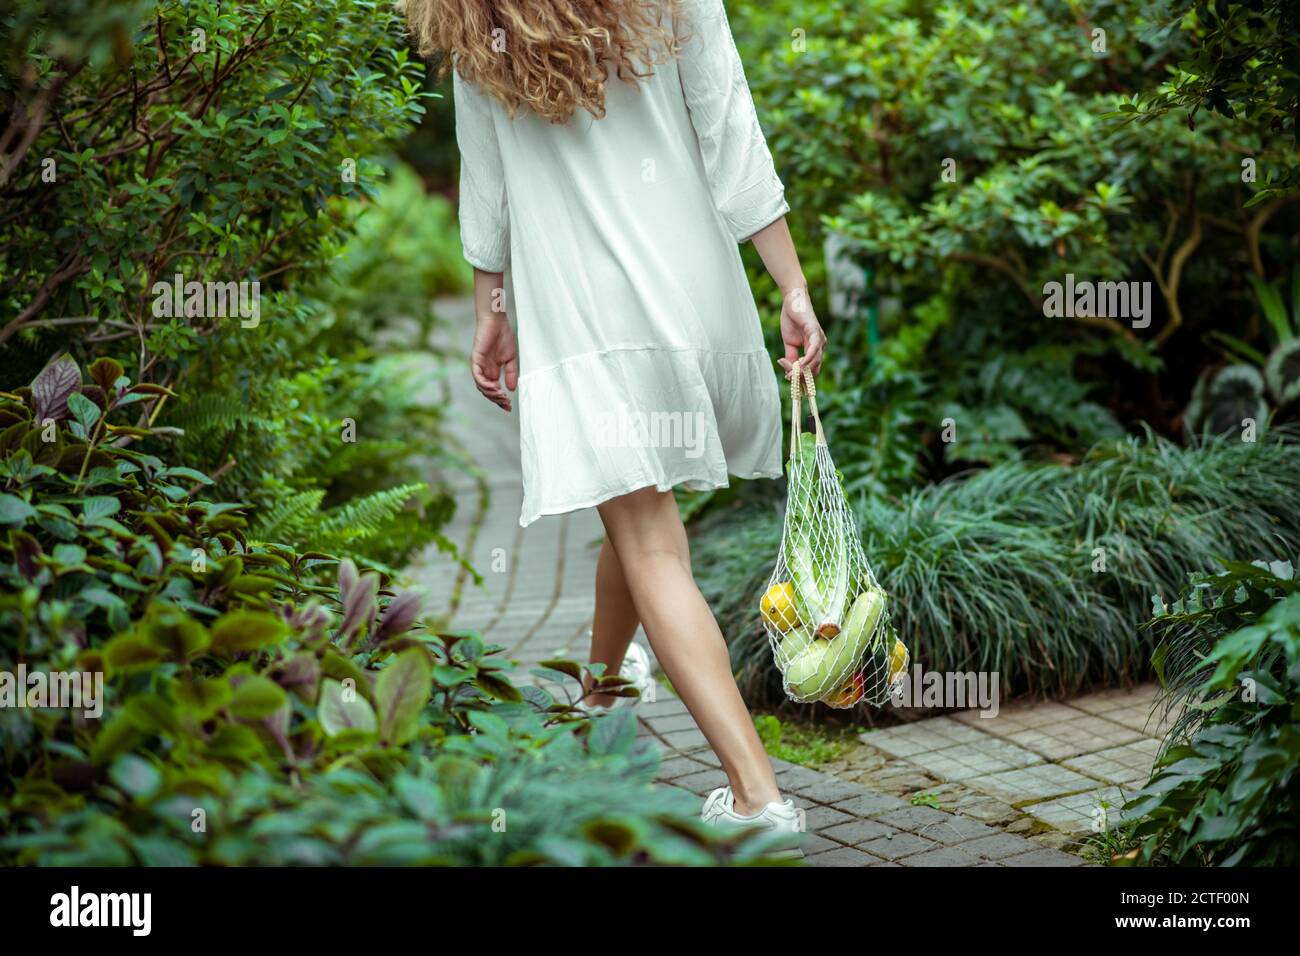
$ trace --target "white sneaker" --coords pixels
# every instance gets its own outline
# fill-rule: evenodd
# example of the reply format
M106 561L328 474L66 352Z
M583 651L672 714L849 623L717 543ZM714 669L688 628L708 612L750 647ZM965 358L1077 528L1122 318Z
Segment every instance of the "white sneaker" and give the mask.
M630 698L616 698L613 705L596 705L582 699L578 702L577 707L590 714L595 715L606 713L619 706L628 705L634 706L641 701L653 702L655 697L655 683L651 670L651 665L646 650L634 641L629 646L618 674L629 681L640 693L640 697Z
M707 823L720 826L744 826L763 825L774 831L796 833L801 832L802 817L788 797L783 803L771 802L756 814L745 816L736 813L734 807L734 794L730 786L713 790L706 800L700 818Z
M794 806L792 800L788 798L783 802L771 802L756 814L745 816L736 813L734 807L734 795L730 786L714 790L705 801L700 818L707 824L722 827L762 826L776 833L800 835L804 832L804 814ZM803 851L796 845L786 850L779 851L777 855L789 858L803 859Z

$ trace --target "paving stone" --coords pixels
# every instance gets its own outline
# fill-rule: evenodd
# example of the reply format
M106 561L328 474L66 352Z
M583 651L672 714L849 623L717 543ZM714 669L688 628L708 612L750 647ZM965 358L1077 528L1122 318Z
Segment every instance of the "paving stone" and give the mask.
M1149 737L1163 737L1175 715L1167 715L1156 707L1160 692L1159 685L1152 681L1133 688L1110 689L1094 692L1074 699L1069 702L1072 707L1127 726Z
M1055 829L1051 829L1042 832L1030 834L1026 839L1037 846L1060 850L1071 853L1076 856L1081 855L1082 841L1085 837L1079 833L1070 833Z
M863 794L865 789L859 785L838 779L829 775L822 775L822 779L809 785L795 788L795 792L809 799L820 803L831 804Z
M979 721L979 729L1040 755L1049 760L1057 761L1102 749L1126 744L1142 738L1141 733L1125 725L1062 703L1029 702L1005 707L997 717ZM962 717L969 724L971 718Z
M816 867L863 867L879 862L880 858L871 855L857 848L839 847L840 848L804 857L806 865Z
M1068 833L1076 833L1091 830L1096 820L1104 820L1110 827L1118 824L1122 818L1123 793L1116 787L1108 787L1070 795L1024 806L1026 812Z
M644 702L638 706L638 714L648 719L674 716L688 713L685 703L662 687L656 701L652 703Z
M1157 700L1160 692L1159 685L1154 682L1147 682L1131 688L1115 688L1098 690L1075 698L1070 701L1070 706L1089 713L1102 714L1135 706L1153 706Z
M910 867L966 867L979 865L982 861L977 857L964 851L960 846L947 846L905 857L900 861L903 866Z
M800 792L803 788L816 785L822 781L824 775L810 769L790 764L778 767L774 760L774 767L778 784L783 791Z
M1005 858L998 862L1003 866L1026 867L1046 867L1053 866L1066 867L1082 865L1085 861L1073 855L1056 850L1041 848L1037 848L1025 853Z
M907 760L946 781L967 781L994 773L1035 765L1043 763L1043 758L1037 754L1002 739L983 735L979 741L955 745L941 750L912 754Z
M915 831L928 838L947 845L963 844L967 841L982 837L986 837L1000 833L995 828L951 814L945 820L927 825Z
M937 847L935 842L912 833L901 832L890 836L881 837L864 844L859 848L883 859L896 860Z
M832 841L817 833L805 833L802 838L801 848L806 857L841 848L842 844Z
M909 798L914 793L926 791L944 784L944 781L903 759L892 759L890 763L875 772L851 775L849 779L872 791L880 792L899 797L905 796Z
M977 742L983 736L980 731L947 717L936 717L896 727L892 727L870 731L859 736L862 742L897 757L910 757L916 754L939 750L963 743Z
M938 808L956 815L989 825L1004 825L1020 817L1022 813L1015 809L1005 800L969 789L965 784L950 783L928 791L937 797Z
M1138 787L1148 779L1156 756L1162 742L1154 738L1144 738L1132 743L1083 755L1062 761L1062 765L1091 777L1113 784Z
M673 780L674 784L688 789L695 793L702 795L706 794L717 788L726 786L728 781L724 773L720 770L712 768L706 768L696 772Z
M834 805L837 809L860 817L870 817L889 812L909 805L906 801L890 795L869 791L858 796L839 801Z
M711 749L706 749L694 751L689 755L692 759L710 766L717 768L721 767L720 759L715 755Z
M1031 851L1035 846L1024 838L1006 833L994 833L962 844L962 848L967 852L988 860L1000 860L1007 857Z
M856 818L846 813L827 806L813 806L805 810L806 828L808 832L819 832L823 830L840 824L853 822Z
M683 713L667 716L658 717L654 716L649 717L648 722L651 728L658 733L663 734L675 731L690 729L697 729L695 719L688 713Z
M657 779L670 780L701 772L707 768L696 760L682 756L671 756L663 760L657 775Z
M1018 803L1031 800L1041 800L1063 795L1098 788L1098 782L1059 765L1051 764L1042 764L1034 766L981 776L967 781L972 788Z
M874 819L895 828L915 832L928 825L944 823L951 819L951 815L927 806L908 806L878 815Z
M899 831L894 828L872 820L859 819L830 826L819 831L822 836L846 845L856 846Z
M697 729L693 729L675 731L662 735L664 742L669 746L682 752L688 752L698 749L708 747L708 742L702 732Z

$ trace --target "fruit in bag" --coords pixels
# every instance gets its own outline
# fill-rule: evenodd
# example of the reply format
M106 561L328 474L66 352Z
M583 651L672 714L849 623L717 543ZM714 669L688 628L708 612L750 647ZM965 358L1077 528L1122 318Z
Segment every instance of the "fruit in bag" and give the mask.
M809 646L813 643L814 639L805 628L795 627L782 640L779 646L779 659L786 662L790 662Z
M790 459L790 476L785 548L785 556L792 580L796 610L800 621L819 637L830 638L838 634L849 581L849 556L842 523L832 516L820 513L817 499L816 444L807 433L800 436L799 455Z
M760 608L763 617L772 626L784 633L799 625L800 621L795 603L795 591L792 582L782 582L771 586L761 599Z
M908 650L901 640L896 638L892 651L889 666L887 683L891 685L901 676L909 658Z
M806 701L815 700L824 683L821 669L826 660L830 645L829 640L813 639L808 646L794 657L785 673L785 681L789 690L796 698Z
M783 530L777 560L760 603L761 621L788 697L803 703L822 701L843 709L863 701L881 705L890 695L885 677L906 668L906 650L899 665L886 595L877 582L863 552L842 474L834 467L817 407L814 379L795 362L791 382L791 444L787 461L789 484ZM811 431L801 429L801 394L806 394L815 428Z
M847 683L830 695L825 698L825 702L830 706L842 709L850 707L858 703L865 696L866 690L865 676L860 670Z
M868 587L855 601L846 619L842 634L831 640L814 639L810 645L796 655L785 672L786 685L795 696L806 701L834 697L854 672L858 671L863 656L884 612L887 597L879 587Z

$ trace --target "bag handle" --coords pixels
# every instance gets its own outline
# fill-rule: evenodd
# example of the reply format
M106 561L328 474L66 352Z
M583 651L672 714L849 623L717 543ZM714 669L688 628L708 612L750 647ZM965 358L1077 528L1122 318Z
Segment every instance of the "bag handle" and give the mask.
M802 366L802 359L798 359L792 364L791 389L792 412L791 427L791 445L790 454L792 458L797 455L801 421L800 410L801 394L806 392L815 426L815 440L818 445L825 445L826 441L816 402L816 390L813 375Z

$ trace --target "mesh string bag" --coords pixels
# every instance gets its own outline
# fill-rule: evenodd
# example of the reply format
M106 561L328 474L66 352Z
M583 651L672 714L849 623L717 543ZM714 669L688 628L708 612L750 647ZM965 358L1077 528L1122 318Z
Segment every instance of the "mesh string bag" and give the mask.
M788 467L788 497L779 554L760 607L763 624L788 698L801 703L819 702L842 710L864 703L881 707L889 697L891 685L906 673L908 657L905 647L897 640L888 610L888 599L868 565L841 480L831 457L817 409L814 378L796 361L791 378L791 440ZM801 433L801 392L806 392L815 428L814 434Z

